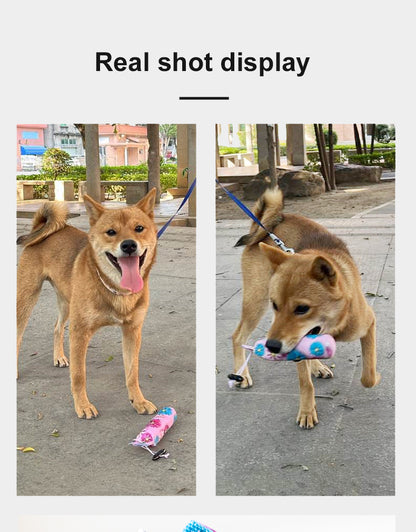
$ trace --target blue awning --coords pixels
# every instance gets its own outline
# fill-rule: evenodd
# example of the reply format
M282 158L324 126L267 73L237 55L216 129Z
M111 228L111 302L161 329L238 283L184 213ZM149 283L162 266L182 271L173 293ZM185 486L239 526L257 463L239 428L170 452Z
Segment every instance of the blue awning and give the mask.
M21 145L20 147L21 155L43 155L46 150L47 149L43 146L31 145Z

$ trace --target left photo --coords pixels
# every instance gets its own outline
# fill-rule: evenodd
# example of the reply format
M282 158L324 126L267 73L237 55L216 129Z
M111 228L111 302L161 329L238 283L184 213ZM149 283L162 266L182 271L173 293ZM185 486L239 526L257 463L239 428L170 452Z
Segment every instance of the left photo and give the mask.
M192 124L18 124L16 138L17 164L17 495L195 495L196 416L195 393L195 326L196 152L196 126Z

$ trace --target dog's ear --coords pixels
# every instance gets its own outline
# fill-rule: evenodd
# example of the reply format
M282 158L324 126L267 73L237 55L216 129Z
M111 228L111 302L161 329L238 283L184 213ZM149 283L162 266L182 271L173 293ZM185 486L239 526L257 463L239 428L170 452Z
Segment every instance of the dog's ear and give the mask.
M88 215L89 215L90 225L93 226L97 221L105 210L105 208L99 203L94 200L89 196L86 193L83 198Z
M261 250L267 257L273 266L276 267L278 266L287 260L292 256L288 253L283 251L279 248L265 244L262 241L259 245Z
M144 212L151 218L153 218L154 207L155 203L157 189L154 187L148 192L146 196L139 201L135 206L140 209Z
M335 286L337 279L337 274L333 264L327 259L321 256L317 256L314 260L312 264L311 271L311 277L319 281L328 282L330 286Z

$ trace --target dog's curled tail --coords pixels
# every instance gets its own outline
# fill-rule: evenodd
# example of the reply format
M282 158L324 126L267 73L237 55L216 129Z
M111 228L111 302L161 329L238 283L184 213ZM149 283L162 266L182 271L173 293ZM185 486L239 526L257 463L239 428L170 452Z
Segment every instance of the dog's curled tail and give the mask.
M263 225L269 232L273 232L274 228L282 221L283 217L282 213L283 207L283 192L277 187L271 189L267 189L261 197L257 201L254 207L253 212ZM253 222L250 229L250 233L243 236L239 239L235 245L235 247L242 246L250 246L258 243L265 239L268 233L260 226L257 223Z
M63 202L45 202L34 215L31 232L26 235L21 235L17 240L17 245L32 246L42 241L52 234L62 229L66 226L66 222L68 215L68 210L66 206Z

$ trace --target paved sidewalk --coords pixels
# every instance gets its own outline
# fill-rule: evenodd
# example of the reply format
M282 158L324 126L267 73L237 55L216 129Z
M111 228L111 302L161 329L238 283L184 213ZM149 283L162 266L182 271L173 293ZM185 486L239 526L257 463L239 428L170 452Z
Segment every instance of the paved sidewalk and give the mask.
M170 457L153 462L149 453L145 450L128 445L149 421L152 416L139 416L129 403L125 382L121 350L121 333L118 327L104 327L92 339L87 358L89 396L100 412L98 419L87 421L76 418L70 391L69 368L54 368L52 361L54 324L56 317L56 296L51 286L46 282L26 330L20 355L20 377L17 383L17 446L32 446L36 452L17 453L17 494L22 495L195 495L195 228L169 227L158 245L158 257L150 275L151 302L143 330L143 341L140 358L140 382L144 395L159 407L174 406L179 417L161 443L170 453ZM82 214L70 220L71 224L88 231L88 217ZM30 231L31 219L17 218L18 235ZM60 437L51 436L56 429ZM66 337L66 350L68 354L68 341Z
M221 221L217 225L217 495L394 495L394 400L394 201L350 219L317 220L345 240L362 273L363 291L376 296L367 296L377 315L378 368L383 377L380 385L373 389L365 389L360 382L361 369L360 342L338 343L335 359L335 378L330 380L314 379L320 424L312 430L302 430L295 423L299 398L297 373L294 364L253 360L250 364L254 385L251 389L229 391L226 377L232 368L232 334L240 318L241 296L240 248L232 248L238 238L247 232L249 225L247 220ZM264 337L271 322L270 310L253 334L251 341Z

